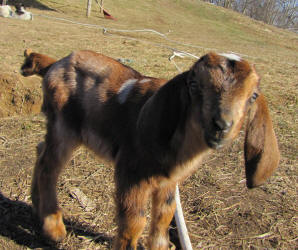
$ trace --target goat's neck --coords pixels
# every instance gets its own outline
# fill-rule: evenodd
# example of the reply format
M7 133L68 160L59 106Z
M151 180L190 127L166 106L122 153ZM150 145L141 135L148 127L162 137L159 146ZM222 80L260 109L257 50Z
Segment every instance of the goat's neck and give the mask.
M42 77L44 77L52 65L54 63L48 65L48 66L38 69L37 74L38 75Z
M178 160L182 163L189 161L195 158L199 155L204 155L210 151L210 149L207 145L204 138L203 130L201 126L195 118L193 114L191 114L187 121L186 121L184 134L183 141L182 139L180 146L181 144L178 154Z
M180 182L189 176L195 171L197 170L201 163L203 159L211 150L206 144L204 138L203 131L200 125L194 120L192 116L186 120L185 129L181 135L176 134L175 137L176 142L179 147L176 160L175 166L171 168L170 173L170 178L176 182Z
M52 58L42 54L36 54L38 55L37 57L36 70L36 74L42 77L46 76L45 75L53 64L57 61L56 60Z

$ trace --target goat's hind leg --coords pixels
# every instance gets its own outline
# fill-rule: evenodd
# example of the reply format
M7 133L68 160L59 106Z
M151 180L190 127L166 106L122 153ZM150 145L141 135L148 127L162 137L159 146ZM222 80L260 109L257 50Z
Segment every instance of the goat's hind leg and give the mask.
M58 177L61 170L64 165L70 157L73 150L78 145L78 141L74 134L73 134L62 126L57 124L52 126L49 123L45 142L38 145L37 150L38 157L34 171L31 190L31 195L34 208L43 224L43 233L52 240L57 241L61 241L66 235L66 230L63 222L61 210L59 208L56 193L56 186Z
M43 141L39 143L36 148L37 159L36 166L34 170L31 187L31 197L34 211L38 216L39 212L39 195L38 180L37 176L39 176L39 169L41 169L37 166L38 164L38 160L42 154L45 148L45 142Z
M148 245L149 245L149 249L153 250L168 250L169 240L168 228L176 209L175 194L175 184L172 184L166 187L160 188L152 194L153 198L152 203L152 216L151 227Z

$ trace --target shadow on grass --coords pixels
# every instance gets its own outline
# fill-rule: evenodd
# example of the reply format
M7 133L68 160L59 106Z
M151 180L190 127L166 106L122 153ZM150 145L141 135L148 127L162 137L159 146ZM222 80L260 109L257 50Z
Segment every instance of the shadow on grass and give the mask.
M0 235L5 237L11 240L20 245L30 248L59 249L56 243L49 240L41 234L41 227L39 222L33 212L32 207L25 203L20 201L14 201L7 198L0 193ZM86 236L91 238L97 243L103 243L107 242L111 247L112 243L112 237L99 233L93 231L89 227L84 226L77 222L70 222L66 220L65 223L68 230L73 232L76 235Z
M55 9L53 9L44 4L40 3L40 1L34 0L8 0L7 3L9 5L14 5L18 3L23 3L25 7L30 7L42 10L55 11Z

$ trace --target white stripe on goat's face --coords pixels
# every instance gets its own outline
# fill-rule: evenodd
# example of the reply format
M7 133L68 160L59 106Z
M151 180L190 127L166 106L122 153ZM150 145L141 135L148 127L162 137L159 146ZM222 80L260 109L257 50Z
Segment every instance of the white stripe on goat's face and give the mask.
M145 78L139 81L141 83L145 83L151 81L151 79L147 78Z
M230 60L237 61L241 61L242 60L241 57L238 56L238 55L230 53L231 54L225 53L221 53L223 54L218 54L225 57L229 59Z
M121 87L118 92L118 100L120 104L121 104L125 103L130 92L133 88L135 84L138 80L136 79L130 79L126 81L125 81Z

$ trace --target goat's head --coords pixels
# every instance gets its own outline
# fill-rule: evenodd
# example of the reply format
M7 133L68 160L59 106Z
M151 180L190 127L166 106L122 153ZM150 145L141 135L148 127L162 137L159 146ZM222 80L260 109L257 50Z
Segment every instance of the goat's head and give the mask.
M33 53L31 49L27 49L24 51L24 55L25 59L20 71L23 76L28 77L26 76L31 76L35 74L42 76L44 76L52 64L56 62L56 60L45 55L37 53Z
M199 130L203 137L201 143L206 143L206 146L213 149L219 148L227 144L237 137L247 114L248 116L245 145L245 158L246 166L247 186L252 187L260 185L271 175L278 165L279 159L279 152L277 144L265 98L259 90L260 79L255 70L249 63L234 55L209 53L196 62L190 70L173 79L172 83L186 81L186 88L182 87L176 87L180 84L167 84L159 90L145 106L142 115L145 119L141 123L144 128L148 127L147 133L152 132L148 140L157 141L162 136L169 141L175 130L181 123L181 119L185 119L185 115L181 115L181 112L187 112L189 109L192 122L196 123ZM159 117L153 124L149 121L153 117ZM163 139L163 145L171 145L165 143ZM190 108L182 107L186 105ZM185 86L183 83L179 86ZM187 97L188 101L184 101Z
M259 85L260 79L255 70L249 63L234 55L219 55L211 53L203 57L194 65L189 74L188 79L188 85L193 107L198 115L198 122L200 122L204 132L205 141L208 146L212 148L218 148L233 140L238 134L244 121L246 113L248 116L248 120L246 128L245 153L247 184L248 187L253 187L262 184L272 173L278 165L279 159L279 152L275 135L265 98L260 91Z
M24 55L25 59L23 65L21 67L21 74L24 76L30 76L36 74L36 69L35 71L36 64L34 60L35 59L34 54L31 49L27 49L24 51Z
M238 135L246 113L250 107L256 100L260 94L259 85L259 78L254 69L248 63L233 55L221 56L216 54L210 53L200 59L191 69L188 76L188 86L192 105L194 109L194 116L197 116L200 123L204 131L204 135L206 143L209 147L216 149L221 147L232 140Z

